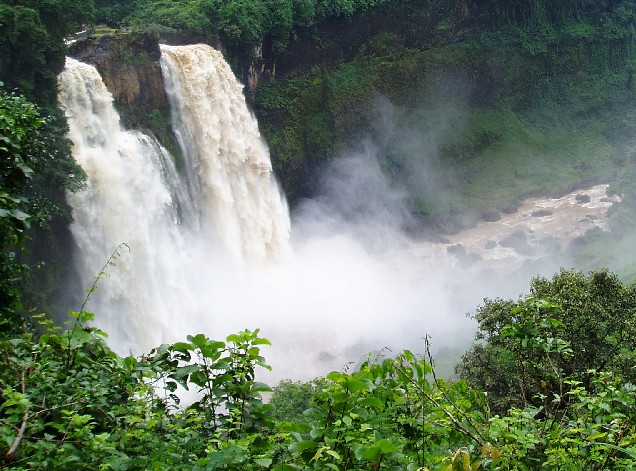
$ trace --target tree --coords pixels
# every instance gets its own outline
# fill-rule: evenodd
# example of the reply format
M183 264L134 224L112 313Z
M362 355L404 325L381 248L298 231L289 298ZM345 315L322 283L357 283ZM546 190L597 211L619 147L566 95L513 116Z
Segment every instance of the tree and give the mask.
M62 129L52 117L42 117L40 109L21 95L0 90L0 313L5 321L9 318L14 320L20 309L20 294L17 286L27 270L20 255L24 248L27 230L31 225L42 226L61 210L57 203L55 190L59 188L78 189L83 179L83 173L70 157L68 141L62 137Z
M16 0L0 5L0 78L7 86L19 88L28 98L52 110L56 103L56 75L63 67L66 50L64 43L64 37L79 30L82 25L93 21L94 13L94 4L92 0L59 0L42 2L30 0Z
M0 79L4 80L8 85L21 88L24 92L43 100L51 100L50 96L46 97L36 88L45 84L52 88L52 75L47 69L48 61L47 52L49 48L49 35L40 20L38 12L29 8L0 5Z
M306 27L314 23L315 15L315 10L316 4L314 0L292 0L293 10L293 22L294 26L299 27Z
M264 22L264 29L272 39L274 50L278 52L283 50L287 47L287 43L293 24L293 5L292 0L264 0L264 4L266 11Z
M135 24L143 28L149 25L160 25L165 28L169 28L189 38L198 38L198 40L208 40L215 34L217 25L210 19L210 13L218 7L216 3L199 0L183 0L177 1L163 0L141 3L137 11L132 14L131 21Z
M406 350L392 358L370 358L353 371L333 372L308 387L283 382L283 389L301 393L304 413L298 422L276 419L272 405L262 403L260 394L270 389L255 380L256 367L267 367L258 347L270 344L255 331L245 330L218 342L201 334L187 337L187 341L162 345L139 357L119 357L106 346L105 333L88 325L95 316L82 310L73 313L65 331L42 316L36 317L37 329L28 328L0 341L0 465L5 469L124 469L289 470L358 469L414 471L424 469L473 471L479 469L632 469L636 464L636 403L634 386L609 373L591 374L588 389L571 377L561 377L568 390L550 402L564 407L531 406L512 410L506 415L490 417L483 394L462 381L447 383L438 379L430 363ZM538 326L530 337L523 333L533 327L525 322L508 324L504 332L518 347L524 368L531 368L537 350L549 351L549 338ZM193 403L181 406L176 393L178 385L197 393ZM555 313L556 307L544 300L534 300L523 305L523 311L539 307ZM570 345L559 340L563 353Z
M633 362L636 357L636 287L624 285L617 276L605 271L592 272L588 275L572 270L562 270L550 280L540 277L531 280L530 299L515 302L510 300L487 300L478 308L474 317L480 325L476 337L477 342L463 357L456 371L475 388L489 391L488 401L496 413L503 413L510 408L542 403L537 395L558 392L562 386L561 379L567 377L581 382L585 388L590 386L591 371L611 371L631 382L636 380ZM570 351L558 350L565 347L563 341Z
M273 406L275 416L279 421L299 422L303 422L303 415L310 406L312 396L316 390L316 384L311 382L303 382L288 380L282 380L273 390L272 396L269 403Z

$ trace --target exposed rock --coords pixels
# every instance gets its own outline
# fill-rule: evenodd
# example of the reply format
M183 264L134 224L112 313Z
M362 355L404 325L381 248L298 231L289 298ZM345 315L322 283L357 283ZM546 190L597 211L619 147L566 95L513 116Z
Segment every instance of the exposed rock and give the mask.
M255 92L256 89L265 71L265 65L263 61L263 47L262 40L259 44L253 47L251 62L247 74L247 84L249 92ZM272 75L275 74L275 65L273 65Z
M118 32L120 33L88 38L76 42L69 49L69 55L83 62L95 65L112 95L126 127L136 127L151 112L156 110L166 114L168 107L168 103L164 88L160 65L160 50L156 39L147 35Z
M547 236L537 241L542 245L543 245L548 252L557 252L561 250L561 244L558 238L551 236Z
M581 237L577 237L570 241L568 248L569 251L575 251L575 250L584 246L588 244L588 242L584 236L579 236Z
M332 353L324 351L320 351L318 355L318 360L322 362L327 362L332 361L336 358Z
M545 217L549 216L553 214L551 211L547 210L539 210L537 211L533 211L531 214L532 217L539 217L537 218Z
M589 203L591 200L590 196L586 194L577 194L575 198L578 203L583 204Z
M499 243L502 247L511 248L520 254L530 256L535 254L535 250L528 244L527 239L527 234L523 231L516 231L505 238L501 241Z
M489 212L481 214L482 219L487 222L495 222L500 220L501 218L500 214L496 212Z
M578 220L578 222L593 224L594 224L598 221L598 217L594 215L590 214L588 214L583 218Z
M456 244L447 247L447 253L458 256L459 257L466 254L466 250L462 244Z
M480 255L475 253L468 253L465 248L462 244L456 244L447 247L447 253L454 255L459 261L461 266L466 268L483 259Z
M478 254L474 253L466 253L466 254L462 256L459 260L460 260L460 265L465 268L467 268L480 261L484 259Z

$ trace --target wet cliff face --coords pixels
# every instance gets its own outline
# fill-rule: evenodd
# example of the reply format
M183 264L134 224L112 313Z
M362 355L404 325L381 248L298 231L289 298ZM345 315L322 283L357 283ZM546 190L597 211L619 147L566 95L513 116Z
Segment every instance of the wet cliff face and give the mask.
M116 35L107 35L99 37L90 37L73 44L69 49L69 55L83 62L95 65L102 77L108 89L112 94L123 121L124 126L130 128L148 128L147 116L168 116L168 103L163 84L163 80L159 63L160 51L156 39L138 34L117 33Z

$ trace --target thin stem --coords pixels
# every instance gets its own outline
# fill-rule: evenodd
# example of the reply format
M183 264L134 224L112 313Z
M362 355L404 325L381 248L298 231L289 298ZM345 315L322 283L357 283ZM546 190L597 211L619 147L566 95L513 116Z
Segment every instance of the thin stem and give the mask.
M428 335L425 339L425 348L428 359L431 366L431 370L434 382L436 386L445 399L452 405L455 409L470 425L485 443L487 440L481 433L477 427L466 413L453 402L440 385L435 372L434 364L432 356L430 350L430 343Z
M23 417L22 422L18 430L16 437L7 453L6 452L5 457L6 461L10 461L13 457L18 448L26 430L27 422L29 418L29 405L27 405ZM25 379L24 370L22 370L21 378L22 388L22 394L25 394Z
M423 389L416 381L409 377L404 368L396 363L395 368L425 397L448 417L454 425L457 430L481 445L484 442L469 430L455 417L434 398Z

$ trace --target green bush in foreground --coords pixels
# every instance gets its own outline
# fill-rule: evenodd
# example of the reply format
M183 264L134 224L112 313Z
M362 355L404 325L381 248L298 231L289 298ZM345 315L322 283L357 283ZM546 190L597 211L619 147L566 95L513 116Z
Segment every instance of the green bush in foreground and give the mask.
M118 356L107 347L104 333L87 324L94 316L80 311L65 332L44 318L36 318L37 329L0 339L0 464L6 469L93 469L284 470L351 470L602 469L632 469L636 464L636 420L635 387L612 374L587 370L585 382L557 367L547 373L560 390L536 394L536 402L492 416L484 394L461 381L448 383L436 377L430 363L408 351L385 357L370 358L352 372L332 372L308 385L284 382L275 390L273 404L265 404L260 394L271 389L255 379L257 368L268 368L259 349L270 342L247 330L227 337L225 341L217 341L200 334L171 345L162 345L139 358ZM501 334L510 339L518 366L525 371L533 371L546 361L575 357L573 343L550 334L546 326L560 327L558 307L546 300L530 300L520 304L519 319L501 326ZM176 394L179 387L196 392L195 402L182 407ZM539 307L551 314L536 322L531 315ZM294 417L294 408L307 408Z
M593 376L589 371L611 371L631 382L636 382L633 357L636 350L636 287L623 284L617 276L606 271L592 272L588 275L572 270L563 270L549 279L538 277L530 282L531 299L516 302L502 299L486 300L477 310L475 318L478 322L477 343L466 353L457 369L461 377L474 387L489 393L488 401L492 411L503 414L511 407L539 406L544 402L543 395L551 399L553 394L561 394L571 388L563 386L564 377L581 383L588 389Z

